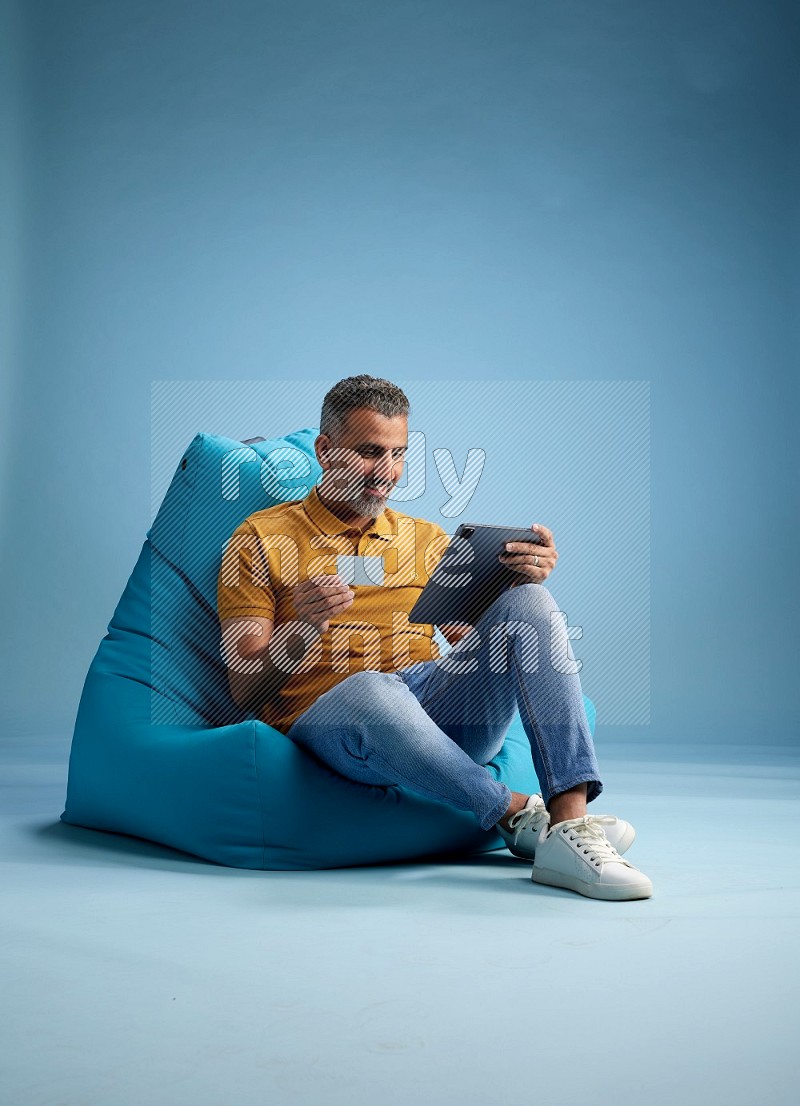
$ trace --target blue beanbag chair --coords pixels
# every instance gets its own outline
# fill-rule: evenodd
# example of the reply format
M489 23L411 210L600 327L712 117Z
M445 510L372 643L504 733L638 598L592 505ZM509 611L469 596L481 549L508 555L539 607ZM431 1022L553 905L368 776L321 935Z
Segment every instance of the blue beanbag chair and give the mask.
M225 866L272 870L320 869L416 859L444 853L484 852L505 847L498 833L482 831L474 815L421 795L401 785L373 786L354 782L335 773L279 731L243 712L232 700L220 648L215 589L223 552L232 531L250 514L284 500L303 498L321 474L312 447L317 430L304 429L281 439L239 441L203 433L194 437L181 461L87 675L80 700L71 748L64 823L148 839ZM516 792L539 790L528 741L517 714L502 749L487 770ZM585 697L588 719L594 733L595 710Z

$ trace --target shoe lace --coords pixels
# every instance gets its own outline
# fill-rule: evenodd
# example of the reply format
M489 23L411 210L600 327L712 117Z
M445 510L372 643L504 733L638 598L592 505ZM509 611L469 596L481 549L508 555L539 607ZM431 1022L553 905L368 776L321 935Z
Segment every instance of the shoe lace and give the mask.
M617 851L607 838L602 828L603 823L612 823L616 820L613 816L597 815L586 815L580 818L567 820L559 827L559 831L578 843L578 849L586 855L587 859L598 865L605 861L613 861L630 865Z
M540 809L523 808L512 816L509 820L509 828L514 831L514 843L516 844L521 832L530 824L536 822L541 822L545 816L544 812Z

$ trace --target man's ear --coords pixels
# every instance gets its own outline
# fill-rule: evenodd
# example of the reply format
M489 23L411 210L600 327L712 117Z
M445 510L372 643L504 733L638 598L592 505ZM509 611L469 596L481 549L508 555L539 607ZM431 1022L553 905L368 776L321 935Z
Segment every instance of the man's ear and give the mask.
M330 463L327 459L330 449L330 440L327 435L321 434L315 439L314 446L317 459L323 469L326 470L330 467Z

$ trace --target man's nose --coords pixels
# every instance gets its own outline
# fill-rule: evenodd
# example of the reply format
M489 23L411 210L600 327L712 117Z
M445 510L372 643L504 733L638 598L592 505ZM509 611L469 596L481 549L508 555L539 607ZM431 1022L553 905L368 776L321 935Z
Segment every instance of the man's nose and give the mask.
M377 459L373 469L373 479L393 482L393 459L391 454L386 454Z

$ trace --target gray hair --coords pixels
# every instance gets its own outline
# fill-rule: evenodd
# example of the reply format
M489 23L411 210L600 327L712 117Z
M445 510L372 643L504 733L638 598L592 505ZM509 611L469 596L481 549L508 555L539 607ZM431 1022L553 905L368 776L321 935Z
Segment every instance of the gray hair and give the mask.
M327 435L332 435L342 428L350 412L360 408L369 408L389 418L409 414L409 402L404 392L397 386L387 380L366 375L358 375L341 380L326 393L323 402L320 425L320 432Z

